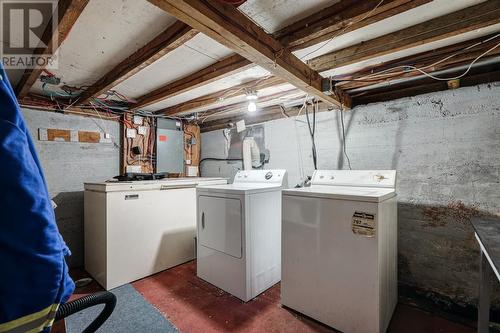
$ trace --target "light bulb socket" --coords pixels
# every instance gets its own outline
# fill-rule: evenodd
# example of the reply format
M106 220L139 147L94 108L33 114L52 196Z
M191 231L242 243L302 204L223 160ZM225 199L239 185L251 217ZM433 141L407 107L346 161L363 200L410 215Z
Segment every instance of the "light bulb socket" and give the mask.
M256 103L254 101L250 101L248 104L247 108L248 112L255 112L257 109Z
M246 99L251 101L253 100L257 100L258 96L257 97L257 92L254 90L247 90L246 93Z

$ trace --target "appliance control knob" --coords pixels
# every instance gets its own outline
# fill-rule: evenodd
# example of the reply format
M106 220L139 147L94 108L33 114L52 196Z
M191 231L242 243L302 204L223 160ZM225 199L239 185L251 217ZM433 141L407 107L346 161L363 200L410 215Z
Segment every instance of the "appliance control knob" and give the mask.
M273 175L272 172L268 172L267 174L266 172L265 179L267 180L271 179Z

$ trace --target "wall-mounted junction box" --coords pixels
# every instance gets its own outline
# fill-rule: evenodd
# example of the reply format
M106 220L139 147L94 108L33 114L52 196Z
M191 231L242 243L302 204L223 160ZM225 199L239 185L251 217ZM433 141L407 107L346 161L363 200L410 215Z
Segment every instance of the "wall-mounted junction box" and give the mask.
M143 125L143 117L134 115L133 118L133 123L136 125Z
M126 131L126 134L127 138L134 138L136 137L136 133L137 133L136 129L132 128L128 128Z

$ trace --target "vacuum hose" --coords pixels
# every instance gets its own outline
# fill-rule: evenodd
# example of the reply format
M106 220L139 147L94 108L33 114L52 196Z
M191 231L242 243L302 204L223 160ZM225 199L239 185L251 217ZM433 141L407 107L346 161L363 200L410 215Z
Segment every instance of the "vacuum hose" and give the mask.
M115 308L116 302L116 297L112 292L104 291L82 297L78 299L61 305L58 310L55 317L56 321L64 318L84 309L101 304L105 304L104 308L97 317L82 333L93 333L107 320Z

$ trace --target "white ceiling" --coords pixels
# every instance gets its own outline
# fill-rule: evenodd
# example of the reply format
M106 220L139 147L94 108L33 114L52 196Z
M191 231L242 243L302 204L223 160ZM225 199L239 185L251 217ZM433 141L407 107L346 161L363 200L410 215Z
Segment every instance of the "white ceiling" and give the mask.
M345 34L299 51L293 52L300 58L306 60L337 50L397 31L453 12L486 1L484 0L435 0L431 2L417 7L397 15L385 19L362 28L351 32L347 29Z
M79 86L91 84L116 65L173 23L175 19L147 1L127 0L91 0L61 47L58 55L59 65L58 69L52 70L66 84ZM148 67L113 88L130 98L136 98L161 86L195 72L234 53L201 33L184 45L166 55ZM304 60L417 24L484 1L485 0L435 0L430 3L338 37L330 41L295 52L297 56L302 57L314 50L321 49L306 56ZM238 8L268 32L273 32L334 3L338 0L248 0ZM267 71L259 67L254 67L152 105L145 109L150 110L157 110L174 105L268 75ZM323 73L327 76L357 70L370 65L485 35L500 30L500 24L486 29L482 29L433 43ZM38 81L31 90L34 92L41 92L41 86ZM265 89L260 94L274 94L273 89ZM221 105L237 101L223 101Z
M245 83L268 76L271 73L259 66L254 66L236 74L230 75L221 79L186 92L173 97L169 98L145 108L143 109L150 111L154 111L175 105L209 94Z
M101 77L101 76L175 22L175 18L146 1L128 0L90 0L83 12L71 30L66 40L62 43L57 55L58 63L58 69L50 70L55 74L66 84L79 86L91 84ZM36 84L32 91L41 92L41 84Z
M239 10L269 33L273 33L297 21L317 12L340 1L338 0L248 0L240 6Z
M189 75L206 67L234 53L234 52L215 41L200 33L193 38L181 46L161 58L152 64L117 86L114 89L126 96L136 98L157 88L173 81L179 78Z

